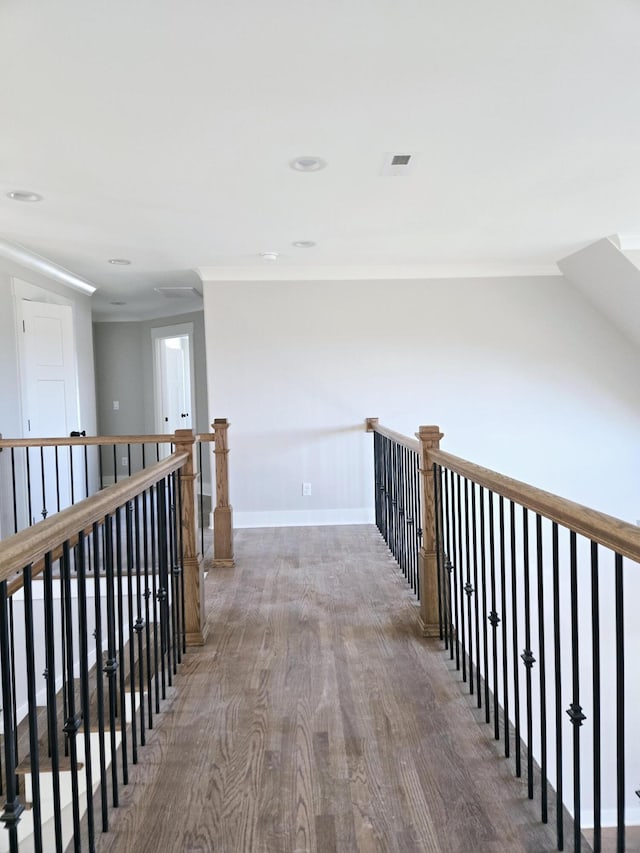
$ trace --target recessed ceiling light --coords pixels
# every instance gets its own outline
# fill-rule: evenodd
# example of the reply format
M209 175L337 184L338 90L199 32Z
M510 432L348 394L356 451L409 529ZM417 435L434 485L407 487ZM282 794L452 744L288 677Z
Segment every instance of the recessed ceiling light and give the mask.
M259 253L261 258L266 261L273 262L277 261L279 254L278 252L270 251L266 252Z
M125 306L127 303L125 301L115 300L113 301L111 301L110 304L116 306Z
M42 195L29 191L15 190L7 193L8 197L13 200L23 202L37 202L43 199Z
M119 258L113 258L108 260L109 263L113 265L122 265L122 266L131 264L131 261L129 259Z
M319 157L307 156L302 156L297 158L296 158L290 162L290 167L295 170L305 172L315 172L324 169L328 163Z
M306 240L298 240L300 241L295 241L291 244L297 248L311 248L317 245L314 241Z

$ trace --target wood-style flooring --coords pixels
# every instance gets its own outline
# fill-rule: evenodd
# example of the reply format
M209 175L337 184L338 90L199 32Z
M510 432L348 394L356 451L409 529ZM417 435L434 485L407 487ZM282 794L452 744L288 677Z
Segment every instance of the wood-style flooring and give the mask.
M472 701L463 693L437 642L423 640L418 632L417 606L376 528L367 526L245 530L235 532L236 569L211 570L206 581L210 633L205 647L189 650L177 680L177 688L133 771L119 808L111 812L110 832L97 838L98 853L349 853L518 853L556 850L552 828L538 823L537 808L490 740L490 732L475 721Z

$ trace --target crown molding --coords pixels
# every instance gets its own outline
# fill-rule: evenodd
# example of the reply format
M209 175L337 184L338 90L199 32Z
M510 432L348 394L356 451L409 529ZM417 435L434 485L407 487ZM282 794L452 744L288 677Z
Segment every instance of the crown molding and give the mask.
M40 273L64 285L90 295L96 291L96 287L65 268L53 262L22 246L0 238L0 257L7 259L33 271Z
M556 264L540 265L376 265L342 265L308 266L279 264L277 263L268 265L236 266L205 266L194 268L202 281L294 281L317 280L381 280L483 278L549 276L563 276Z

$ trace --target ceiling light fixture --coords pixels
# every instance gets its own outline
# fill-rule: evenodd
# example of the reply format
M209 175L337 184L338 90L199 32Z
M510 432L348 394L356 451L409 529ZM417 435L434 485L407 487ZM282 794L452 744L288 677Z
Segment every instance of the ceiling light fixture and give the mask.
M121 266L130 265L131 261L129 259L119 258L113 258L108 260L109 264Z
M305 248L303 249L315 247L316 245L315 241L305 240L300 240L298 241L294 241L291 245L297 248Z
M290 167L296 171L307 172L314 172L319 171L325 168L327 164L324 160L318 157L310 156L302 156L296 158L290 162Z
M43 197L39 194L30 191L20 190L15 190L7 193L7 197L15 201L26 202L37 202L43 200Z
M278 252L270 251L260 253L260 257L264 260L270 262L274 262L278 260L279 254Z

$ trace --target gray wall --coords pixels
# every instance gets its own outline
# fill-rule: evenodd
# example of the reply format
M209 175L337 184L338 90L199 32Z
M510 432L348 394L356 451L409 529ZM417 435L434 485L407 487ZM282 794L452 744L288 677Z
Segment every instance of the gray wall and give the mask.
M98 435L155 434L152 330L187 323L194 323L194 364L196 399L196 432L209 432L207 393L206 355L204 335L204 315L203 311L154 320L125 322L99 322L94 324L95 369L98 419ZM210 473L207 465L204 472L205 492L209 493ZM112 474L112 461L105 458L104 472L108 476ZM113 400L118 400L120 407L117 411L113 409ZM121 455L117 460L121 468Z

